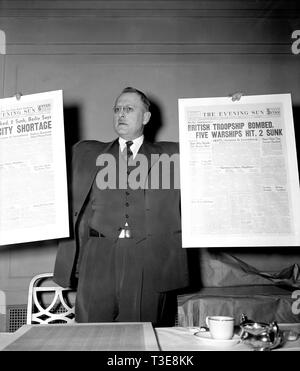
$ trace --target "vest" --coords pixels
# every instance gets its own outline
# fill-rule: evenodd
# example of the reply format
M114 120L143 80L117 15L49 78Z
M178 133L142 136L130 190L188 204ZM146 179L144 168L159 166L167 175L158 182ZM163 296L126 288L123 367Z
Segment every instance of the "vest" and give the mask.
M126 161L120 154L119 145L118 141L111 147L111 153L114 157L116 162L116 189L99 189L95 180L93 184L90 196L91 214L89 222L90 228L94 229L105 237L118 238L120 230L124 228L126 222L128 223L128 227L131 231L133 239L139 239L139 240L145 237L146 233L145 216L145 194L143 189L132 190L128 185L125 189L120 188L119 179L119 161ZM132 171L132 168L128 167L128 171ZM102 171L100 167L98 171Z

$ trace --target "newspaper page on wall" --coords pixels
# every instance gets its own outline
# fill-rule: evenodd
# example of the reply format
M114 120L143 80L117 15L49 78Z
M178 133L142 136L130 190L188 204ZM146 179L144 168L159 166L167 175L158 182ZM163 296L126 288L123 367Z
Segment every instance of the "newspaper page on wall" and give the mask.
M0 245L4 245L27 242L69 237L67 183L66 170L62 90L22 96L19 100L15 97L0 99Z
M230 98L207 98L179 99L180 169L183 247L224 247L247 246L300 246L300 202L298 169L291 99L290 93L269 95L245 96L238 101L234 101Z

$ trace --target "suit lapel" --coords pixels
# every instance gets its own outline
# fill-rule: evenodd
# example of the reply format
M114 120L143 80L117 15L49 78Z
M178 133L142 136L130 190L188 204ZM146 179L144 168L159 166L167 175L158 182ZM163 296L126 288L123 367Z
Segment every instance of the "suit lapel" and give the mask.
M145 155L147 159L148 167L147 174L143 180L144 189L146 189L151 186L150 185L149 177L150 175L151 169L156 162L158 161L159 157L162 153L161 149L157 144L153 144L145 140L144 141L139 151L139 154ZM147 183L145 182L148 182L148 186L147 188ZM152 155L157 155L155 156Z
M85 168L84 175L81 170L79 173L78 182L82 184L79 188L78 201L77 206L78 204L77 210L81 210L89 194L91 189L97 173L99 169L96 165L97 157L104 153L110 153L114 155L118 150L117 139L111 142L106 146L104 146L102 150L98 151L97 149L91 149L85 154L83 167ZM75 184L74 187L79 186ZM77 212L78 217L79 212Z

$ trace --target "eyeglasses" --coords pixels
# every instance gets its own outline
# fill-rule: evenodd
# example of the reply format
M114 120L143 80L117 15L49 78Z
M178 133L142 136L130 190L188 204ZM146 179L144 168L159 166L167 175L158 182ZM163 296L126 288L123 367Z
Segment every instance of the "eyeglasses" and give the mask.
M120 114L122 111L126 113L127 114L134 112L135 108L131 106L115 106L114 108L113 106L113 110L114 114Z

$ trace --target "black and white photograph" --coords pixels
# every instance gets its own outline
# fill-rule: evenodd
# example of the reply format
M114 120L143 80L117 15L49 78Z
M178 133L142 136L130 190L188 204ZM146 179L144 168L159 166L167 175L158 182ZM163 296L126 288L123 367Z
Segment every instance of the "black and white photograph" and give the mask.
M107 368L201 367L205 352L265 351L269 354L288 351L300 351L300 189L299 185L300 65L300 3L293 0L0 0L0 352L21 351L99 352L99 366Z

